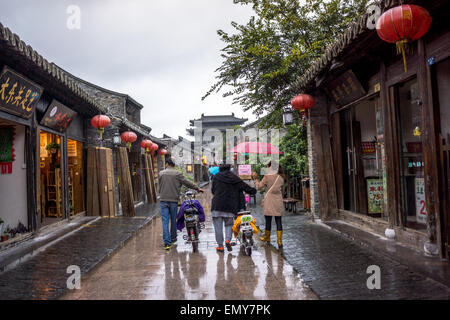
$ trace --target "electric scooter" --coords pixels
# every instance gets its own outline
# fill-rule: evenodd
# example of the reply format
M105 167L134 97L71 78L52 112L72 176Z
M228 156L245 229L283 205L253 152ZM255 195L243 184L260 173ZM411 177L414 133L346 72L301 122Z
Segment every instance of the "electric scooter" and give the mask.
M183 198L183 202L189 202L189 208L184 211L184 215L187 234L182 237L186 242L192 244L193 252L198 252L199 233L205 228L205 224L199 221L199 212L195 206L193 205L195 197L195 191L190 190L185 193Z
M252 222L253 218L250 211L243 211L238 213L238 215L241 215L241 223L239 227L239 231L237 239L240 243L240 247L242 252L247 256L251 256L254 245L253 234L253 229L250 223Z

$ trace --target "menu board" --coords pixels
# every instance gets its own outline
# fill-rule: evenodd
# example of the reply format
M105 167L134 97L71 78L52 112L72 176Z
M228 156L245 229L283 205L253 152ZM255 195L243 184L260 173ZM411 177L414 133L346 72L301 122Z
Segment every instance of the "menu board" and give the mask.
M331 82L327 89L329 93L334 100L339 106L343 106L351 102L352 102L366 94L366 92L355 75L352 70L349 70Z
M33 114L37 104L43 92L43 88L5 66L0 76L0 109L12 114L17 115L23 118L29 119Z
M415 178L415 188L416 210L416 222L426 224L427 217L426 202L425 195L424 178Z
M56 100L53 100L41 121L41 125L45 126L58 131L63 132L66 130L77 113L67 107L61 103Z
M368 214L384 213L384 196L383 179L367 179L367 183L368 205Z

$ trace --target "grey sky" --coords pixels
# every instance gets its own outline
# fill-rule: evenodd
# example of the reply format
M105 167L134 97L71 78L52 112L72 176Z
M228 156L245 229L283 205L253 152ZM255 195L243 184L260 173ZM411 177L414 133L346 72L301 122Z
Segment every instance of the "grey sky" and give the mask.
M245 23L253 13L250 6L235 5L231 0L72 0L18 0L10 1L0 0L0 22L9 28L48 60L79 77L108 89L128 94L143 105L142 122L153 128L152 134L159 136L165 133L174 137L181 135L186 136L185 130L189 125L188 119L198 118L201 114L230 114L234 112L236 116L256 119L250 112L244 113L240 106L231 104L231 98L223 99L220 93L209 97L204 102L200 99L214 82L214 70L221 64L220 50L224 45L217 36L216 29L232 31L231 22ZM71 4L81 7L81 30L69 30L66 26L69 15L66 11Z

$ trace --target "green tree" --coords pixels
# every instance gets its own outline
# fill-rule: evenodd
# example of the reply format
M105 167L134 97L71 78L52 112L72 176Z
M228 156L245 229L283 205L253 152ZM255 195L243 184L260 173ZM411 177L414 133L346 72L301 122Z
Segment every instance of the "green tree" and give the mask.
M306 71L313 61L322 55L326 47L347 27L348 23L364 12L371 1L367 0L303 0L233 0L234 4L247 5L252 5L255 15L251 17L247 24L243 25L231 22L235 32L231 34L218 29L217 33L225 45L221 55L223 59L221 66L216 70L217 76L217 81L205 95L203 99L213 92L218 92L226 88L222 96L233 96L233 103L241 105L245 111L251 110L258 116L269 113L260 125L264 127L274 127L281 126L282 120L282 107L288 105L293 96L298 94L292 84Z
M287 127L287 131L285 136L281 140L280 145L280 149L283 153L280 159L280 164L283 168L286 174L290 176L297 176L299 177L308 173L307 141L307 136L306 127L300 125L294 124Z

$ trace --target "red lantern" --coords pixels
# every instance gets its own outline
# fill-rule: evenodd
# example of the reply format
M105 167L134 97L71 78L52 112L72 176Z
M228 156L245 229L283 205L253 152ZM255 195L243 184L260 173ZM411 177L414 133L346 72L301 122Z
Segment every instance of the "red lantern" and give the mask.
M149 151L149 150L151 147L153 143L152 142L152 141L145 139L147 140L142 140L140 145L142 149L143 148L147 150L145 151Z
M311 96L307 94L300 94L292 99L291 104L292 107L297 110L301 111L311 109L314 105L314 98Z
M161 149L159 150L158 151L158 155L165 156L167 154L167 150L165 149Z
M134 132L128 131L123 133L122 132L121 137L122 141L125 142L130 152L131 148L131 143L135 142L137 140L137 136Z
M400 5L385 12L379 19L376 26L377 32L381 39L387 42L396 44L398 54L402 53L405 72L407 71L406 60L406 56L405 54L408 49L408 43L417 40L427 33L431 24L431 18L427 10L417 5Z
M102 140L102 136L104 131L104 128L110 125L111 122L109 117L105 115L96 115L98 116L94 116L91 120L91 125L96 128L100 134L100 140Z
M153 143L151 149L151 151L155 151L159 149L159 146L157 144Z

